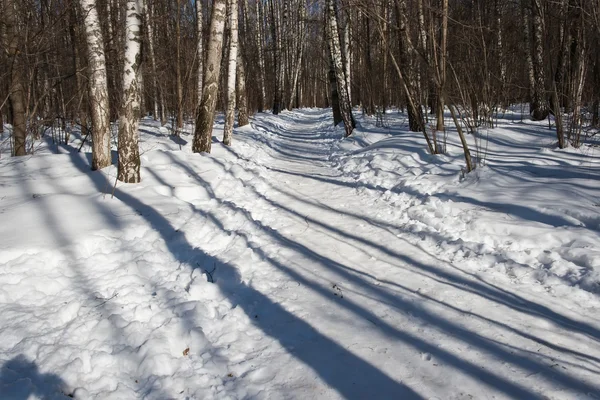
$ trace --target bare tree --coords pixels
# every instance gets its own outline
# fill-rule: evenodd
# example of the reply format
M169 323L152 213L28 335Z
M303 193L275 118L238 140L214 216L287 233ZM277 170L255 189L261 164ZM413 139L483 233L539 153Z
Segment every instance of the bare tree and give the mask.
M327 30L328 34L329 48L337 86L341 116L345 126L345 135L350 136L355 127L355 123L350 102L347 84L342 57L341 45L338 27L338 23L337 10L335 6L334 0L327 0L326 5L326 24L329 26Z
M223 143L226 145L231 145L234 121L235 117L236 99L236 82L238 51L238 13L237 0L228 0L227 10L229 25L229 49L228 53L229 57L228 62L227 89L226 95L227 99L227 107L225 121Z
M89 84L89 95L92 123L92 170L101 169L111 165L111 148L110 113L107 75L104 48L100 23L98 17L96 0L80 0L84 22L87 44Z
M17 20L14 0L6 0L4 6L5 33L7 56L10 74L9 97L12 111L13 137L13 149L12 154L15 156L22 156L27 154L26 143L27 134L26 127L25 93L22 75L22 66L20 62L19 39L18 25Z
M223 41L223 37L226 15L226 0L214 0L212 8L210 28L210 33L207 51L206 66L204 75L202 99L197 116L193 145L193 152L211 152L211 147L213 123L217 100L221 65Z
M118 151L118 180L128 183L140 183L140 160L138 140L138 130L140 115L140 70L142 61L141 54L142 32L142 13L143 7L140 0L127 0L126 9L125 42L123 81L123 96L119 124Z

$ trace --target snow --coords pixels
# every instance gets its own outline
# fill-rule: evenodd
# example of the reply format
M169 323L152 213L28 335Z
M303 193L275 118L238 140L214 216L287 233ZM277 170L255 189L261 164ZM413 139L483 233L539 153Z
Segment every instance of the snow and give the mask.
M405 114L389 112L386 127L377 127L371 117L360 117L354 136L343 139L343 129L331 127L330 110L306 109L257 115L250 126L235 129L232 148L214 142L212 154L192 154L189 134L175 142L159 124L147 118L141 123L142 184L117 184L112 197L116 167L89 172L90 154L76 152L80 138L67 147L45 142L33 157L0 158L0 399L72 398L87 399L395 398L400 399L600 399L600 159L597 147L557 150L552 132L545 125L521 120L511 111L499 120L499 128L480 131L481 167L467 175L455 131L449 130L446 156L428 156L422 136L407 131ZM223 117L215 125L215 137L222 137Z

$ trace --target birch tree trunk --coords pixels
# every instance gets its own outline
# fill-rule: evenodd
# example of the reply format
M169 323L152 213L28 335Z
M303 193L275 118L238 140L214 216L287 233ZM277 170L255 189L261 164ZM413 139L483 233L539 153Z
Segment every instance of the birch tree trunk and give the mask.
M192 149L194 153L211 151L212 133L220 77L222 56L223 36L226 14L226 0L214 0L212 8L210 28L210 35L208 43L205 71L203 82L203 87L202 100L198 111L193 144Z
M352 99L352 92L351 83L352 85L351 76L351 70L352 58L350 41L351 39L351 23L350 14L348 14L345 26L343 31L344 35L344 69L348 94L348 100L351 106L353 104Z
M145 17L146 24L145 25L148 44L148 54L151 66L151 72L153 84L153 116L154 120L159 120L159 105L161 101L160 99L159 88L157 73L155 51L154 47L153 24L152 15L147 5L147 0L142 0L143 13ZM162 105L160 105L161 109Z
M415 132L422 131L429 150L431 154L435 154L435 149L426 129L423 116L422 108L418 101L419 97L416 94L413 84L410 79L410 59L409 55L413 48L407 24L406 9L406 0L395 0L396 14L398 19L399 31L399 64L396 60L389 46L388 49L393 65L397 72L400 81L404 90L407 101L407 108L409 120L409 127L411 131Z
M545 119L548 115L548 105L545 96L544 55L543 26L543 11L541 0L532 0L533 9L532 10L533 34L533 66L534 76L536 83L533 100L532 119L537 121Z
M335 70L334 62L332 58L332 53L330 47L329 41L328 40L327 49L327 53L329 61L329 67L328 76L330 87L330 105L332 109L334 126L336 126L343 121L341 113L339 96L337 80ZM327 36L330 35L328 26L326 26Z
M237 0L228 0L228 4L227 11L229 23L229 52L227 84L227 91L226 95L227 99L227 106L224 130L223 144L231 146L233 127L235 118L236 98L236 81L238 50L238 13Z
M300 72L302 65L302 60L306 35L306 24L305 20L306 16L306 6L303 4L301 4L300 16L299 27L299 37L296 37L295 41L296 49L296 53L294 61L294 70L292 76L291 88L291 92L289 101L288 105L288 109L291 110L297 95L298 89L298 81Z
M80 0L83 14L86 38L88 50L89 98L91 111L92 125L92 170L98 170L111 165L111 145L110 114L105 56L101 30L95 0Z
M198 105L195 110L197 110L202 98L203 78L204 57L203 44L203 24L202 1L200 0L195 0L196 14L196 29L197 41L196 56L198 61L197 74L197 99Z
M244 63L243 58L240 51L238 51L237 69L236 90L237 94L238 114L238 126L241 127L249 124L248 105L247 93L246 88L246 76Z
M271 23L272 33L273 61L274 71L275 74L274 78L274 92L272 112L274 115L278 115L281 109L281 98L282 84L283 80L281 75L283 71L282 67L283 63L282 54L282 43L279 13L275 0L270 0L269 4L270 6Z
M265 105L266 100L265 73L264 48L263 44L264 42L263 26L264 24L264 14L262 10L263 4L261 0L256 0L256 11L257 17L256 30L256 34L255 36L256 40L257 52L259 68L259 75L260 97L259 101L258 112L263 112Z
M448 30L448 0L442 0L442 21L440 43L440 52L438 70L438 90L437 95L436 118L436 131L444 131L444 102L446 79L447 32ZM439 152L437 140L436 139L434 144L436 153Z
M125 54L123 72L123 99L121 105L121 115L119 119L119 144L118 148L119 156L117 179L126 183L138 183L140 179L140 152L138 142L138 129L140 117L140 69L142 61L141 49L142 45L142 0L127 0L127 6L125 20Z
M176 25L176 70L177 112L177 116L176 127L177 125L176 135L179 135L179 131L183 126L183 88L181 68L181 6L182 0L177 0Z
M334 69L340 105L341 116L345 126L345 137L350 136L355 126L355 122L352 114L352 110L347 88L347 81L345 77L344 68L341 51L341 46L338 27L337 15L337 11L333 0L327 0L326 7L328 30L328 38L332 62Z
M524 0L521 7L522 21L522 26L524 38L524 50L527 68L527 76L529 84L530 107L530 111L534 109L533 104L536 91L536 83L533 63L531 41L530 24L529 11L526 6Z
M19 37L14 0L7 0L4 4L4 15L6 42L6 47L8 55L8 61L10 68L9 98L12 111L12 121L13 129L12 133L13 139L13 156L22 156L27 154L26 147L26 122L24 92L22 73L22 67L20 64Z

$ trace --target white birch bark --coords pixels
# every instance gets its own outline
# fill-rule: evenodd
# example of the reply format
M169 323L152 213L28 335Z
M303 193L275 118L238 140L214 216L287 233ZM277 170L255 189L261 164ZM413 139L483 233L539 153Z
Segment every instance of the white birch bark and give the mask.
M154 49L153 26L152 27L151 15L147 6L147 0L142 0L143 13L145 17L146 24L145 25L147 37L148 44L149 56L151 67L152 76L153 84L153 117L156 121L159 117L159 101L160 103L159 89L157 75L156 62Z
M195 4L196 10L196 23L197 45L197 54L196 56L198 61L197 76L197 96L198 106L200 103L202 98L203 78L204 57L203 44L203 24L202 1L200 0L196 0Z
M345 127L345 136L350 136L355 126L348 94L341 51L341 46L338 27L336 8L333 0L327 0L327 13L328 35L331 57L334 69L340 105L340 111Z
M304 47L306 39L306 5L301 3L300 8L301 6L299 17L299 31L295 38L296 54L294 62L294 69L292 77L291 91L290 100L288 104L288 109L291 110L292 108L298 92L298 81L303 60Z
M92 121L92 170L101 169L111 165L111 150L110 141L111 137L110 124L110 115L105 56L101 30L95 0L80 0L84 22L85 32L88 50L89 88L89 96Z
M238 51L238 13L237 0L228 0L228 9L229 31L230 35L229 40L229 53L227 83L227 91L226 95L227 99L227 106L224 130L223 144L227 145L231 145L234 121L235 119L236 95L236 79Z
M344 67L346 82L348 93L348 98L351 105L352 105L351 74L351 70L352 58L350 41L351 33L351 25L350 16L349 14L344 29Z
M211 152L212 132L217 99L221 67L223 40L223 36L226 14L226 0L214 0L212 10L210 28L210 35L207 50L207 54L203 84L202 100L198 112L193 144L192 150L196 153L201 152Z
M258 111L261 112L264 110L266 99L265 71L264 50L264 45L263 47L264 39L263 27L264 23L264 14L262 11L262 0L256 0L256 8L257 20L256 29L257 29L255 37L256 37L257 52L259 67L259 74L260 96Z
M545 94L544 57L543 26L543 10L541 0L532 0L533 9L532 13L533 29L533 70L536 83L534 94L532 116L533 120L544 120L548 115L548 107L545 98Z
M127 0L126 9L124 66L123 75L123 94L119 124L118 153L118 180L128 183L140 183L140 160L138 140L138 130L140 114L140 68L142 60L141 54L142 32L142 26L141 13L143 8L140 0Z

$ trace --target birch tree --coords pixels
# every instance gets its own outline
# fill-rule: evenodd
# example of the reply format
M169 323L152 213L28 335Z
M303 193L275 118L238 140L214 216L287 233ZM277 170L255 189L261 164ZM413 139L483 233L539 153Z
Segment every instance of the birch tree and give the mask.
M101 29L95 0L79 0L81 5L87 45L89 84L89 96L92 124L92 170L101 169L111 165L111 147L110 114L105 55Z
M204 63L203 38L203 23L202 0L195 0L196 16L196 35L197 45L196 49L197 65L197 99L199 105L202 98Z
M350 136L355 126L355 122L353 117L347 85L347 80L345 76L344 67L342 58L340 37L338 27L337 10L335 6L334 0L327 0L326 5L326 18L330 54L335 75L340 107L341 116L345 126L345 136Z
M227 107L225 121L223 143L226 145L231 145L234 121L235 117L236 97L236 81L238 50L238 13L237 0L228 0L227 10L229 25L229 52L227 83Z
M247 93L246 88L246 77L244 61L240 51L238 51L238 58L236 66L237 67L236 90L237 94L238 114L238 126L241 127L249 124L248 105Z
M140 69L142 60L141 56L142 28L141 14L143 8L140 0L128 0L126 4L125 46L123 80L123 96L119 124L118 151L118 179L126 183L140 183L140 160L138 140L138 128L140 116Z
M212 8L210 28L210 34L208 42L206 65L203 82L203 88L202 99L197 116L193 144L193 153L206 152L210 153L211 149L213 123L217 100L221 68L223 37L226 15L226 0L214 0Z
M532 10L533 38L533 71L535 82L535 86L533 92L531 116L533 120L542 120L546 118L549 112L547 102L545 98L544 52L543 23L544 11L542 5L542 0L531 0Z

